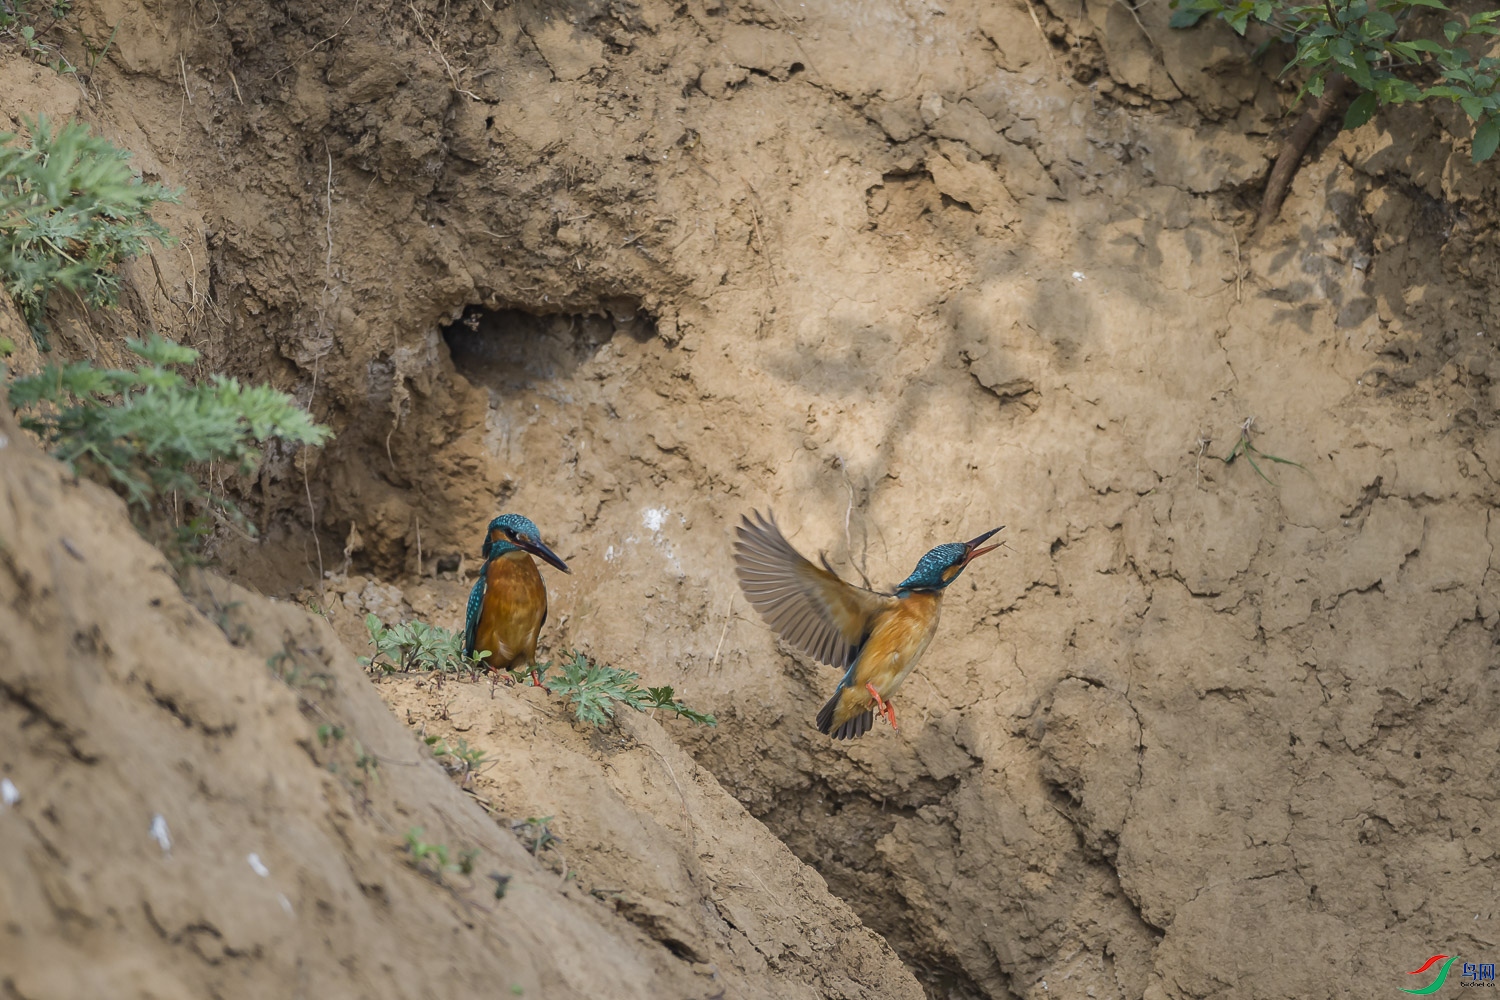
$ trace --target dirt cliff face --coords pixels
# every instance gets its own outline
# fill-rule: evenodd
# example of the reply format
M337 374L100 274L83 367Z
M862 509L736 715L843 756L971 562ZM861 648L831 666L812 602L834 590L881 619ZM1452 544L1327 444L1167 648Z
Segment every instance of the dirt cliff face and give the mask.
M0 419L0 835L8 846L0 863L0 988L10 997L435 997L439 996L920 998L921 989L888 946L650 720L636 717L608 735L576 733L555 701L534 709L506 694L491 701L483 684L461 689L471 705L512 721L485 767L500 762L509 781L529 767L546 781L506 795L508 808L542 807L563 845L545 853L520 816L459 790L422 743L399 725L328 624L292 604L272 601L210 577L195 582L196 605L185 600L163 558L136 536L118 499L32 451L8 419ZM563 859L556 875L536 857Z
M1496 928L1473 886L1493 872L1496 594L1495 168L1470 166L1448 123L1411 108L1319 145L1297 179L1280 223L1251 245L1247 212L1286 98L1231 36L1169 31L1166 8L1097 3L661 4L406 5L367 9L80 5L81 32L98 42L123 25L87 93L11 63L37 95L87 111L167 181L186 186L182 249L164 254L131 313L204 344L215 363L287 386L342 431L338 443L306 468L278 458L246 492L268 526L263 546L223 548L229 568L267 586L308 586L321 568L354 570L321 589L345 627L399 575L409 608L454 626L484 522L503 509L528 513L575 572L553 586L547 641L638 670L720 714L718 730L673 734L915 969L933 996L1341 996L1393 981L1431 954L1496 951ZM1008 548L975 564L948 596L938 637L901 697L902 727L836 746L810 728L835 675L780 651L735 591L728 554L732 523L751 506L774 507L795 545L890 585L929 547L1004 523ZM1246 435L1258 453L1223 461Z

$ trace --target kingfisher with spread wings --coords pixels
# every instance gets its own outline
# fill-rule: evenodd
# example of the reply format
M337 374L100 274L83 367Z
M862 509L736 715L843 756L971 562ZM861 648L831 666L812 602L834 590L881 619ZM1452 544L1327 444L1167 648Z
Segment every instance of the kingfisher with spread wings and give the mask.
M753 521L746 515L738 526L734 550L738 582L750 602L782 639L802 653L845 671L834 693L815 718L819 731L840 740L855 738L870 730L877 710L896 731L895 709L890 701L915 666L936 632L943 592L975 558L999 546L982 544L1004 527L993 529L970 541L941 544L924 555L910 575L890 595L861 588L841 580L823 558L821 568L805 558L784 538L774 520L757 512Z

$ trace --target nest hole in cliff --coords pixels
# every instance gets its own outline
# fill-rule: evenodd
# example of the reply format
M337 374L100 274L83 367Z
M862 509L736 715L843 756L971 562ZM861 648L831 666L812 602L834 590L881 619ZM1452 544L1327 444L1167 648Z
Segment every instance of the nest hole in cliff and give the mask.
M627 336L641 343L657 336L655 320L630 299L618 299L601 304L597 309L583 313L544 313L513 306L494 308L470 304L461 317L441 330L456 370L472 382L500 392L513 392L537 387L538 383L566 379L617 336Z

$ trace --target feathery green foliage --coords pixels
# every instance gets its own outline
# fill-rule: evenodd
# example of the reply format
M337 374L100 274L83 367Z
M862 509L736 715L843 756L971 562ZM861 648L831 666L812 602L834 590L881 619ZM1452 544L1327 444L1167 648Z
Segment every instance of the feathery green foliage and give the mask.
M1253 21L1267 25L1277 38L1296 47L1283 73L1300 68L1308 73L1299 95L1322 96L1330 73L1342 73L1361 91L1346 111L1344 128L1354 128L1367 123L1380 106L1440 99L1455 101L1475 126L1471 155L1476 164L1492 157L1500 145L1500 58L1472 53L1463 43L1481 42L1500 33L1500 10L1487 10L1467 16L1457 14L1441 26L1442 39L1422 36L1426 16L1454 12L1441 0L1370 0L1303 2L1277 0L1172 0L1171 27L1186 28L1209 16L1222 20L1242 36Z
M600 727L611 722L617 702L639 711L666 710L697 724L716 726L715 716L695 711L676 699L672 686L641 687L639 674L595 662L575 651L554 676L547 676L554 666L550 661L534 665L539 680L550 692L570 699L578 719ZM477 675L482 670L489 651L481 651L473 658L462 655L462 635L414 619L388 628L373 614L367 614L365 623L375 655L359 659L364 665L389 673L414 671ZM455 760L466 761L467 746L461 742L457 752L444 746L433 751L438 757L453 756ZM468 762L470 770L481 761L482 754Z
M242 521L233 503L204 491L197 478L209 462L227 463L240 473L252 473L259 464L264 444L273 439L318 446L330 437L329 429L317 424L288 395L266 386L242 386L237 380L218 375L196 385L172 369L198 360L198 352L153 334L147 341L127 340L125 345L144 362L132 370L100 369L85 360L66 365L50 365L37 375L14 379L9 388L9 401L18 411L22 426L38 434L55 457L116 487L138 513L147 513L156 501L175 493L183 502L219 509Z
M450 673L468 672L472 676L477 674L489 652L483 650L474 659L463 656L462 634L414 620L386 627L375 614L367 614L365 622L370 642L377 652L371 657L362 657L360 662L369 667L377 667L387 673L416 671Z
M162 186L144 184L126 165L129 154L90 132L86 125L71 120L55 130L45 115L26 123L32 137L27 145L18 144L15 133L0 133L0 267L6 287L21 309L42 347L46 348L44 315L49 297L57 289L77 293L89 306L102 307L118 301L118 265L144 252L151 239L167 247L176 242L167 230L148 215L150 207L158 201L176 201L179 194Z
M573 702L577 719L598 726L606 725L613 718L616 702L640 711L664 709L697 724L716 726L716 720L712 715L698 712L677 701L672 686L642 688L639 674L595 662L575 651L571 660L560 667L560 675L543 681L550 692L569 698Z

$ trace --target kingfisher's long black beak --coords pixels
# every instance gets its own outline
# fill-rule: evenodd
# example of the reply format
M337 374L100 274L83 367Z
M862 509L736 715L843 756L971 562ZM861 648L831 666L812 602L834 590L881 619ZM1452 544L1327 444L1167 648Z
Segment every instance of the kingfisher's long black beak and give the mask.
M1000 547L998 543L979 548L982 543L1003 529L1003 525L974 538L965 544L968 550L964 560L964 566L979 556Z
M568 566L549 548L539 540L534 541L523 538L518 538L515 544L565 573L571 572Z

